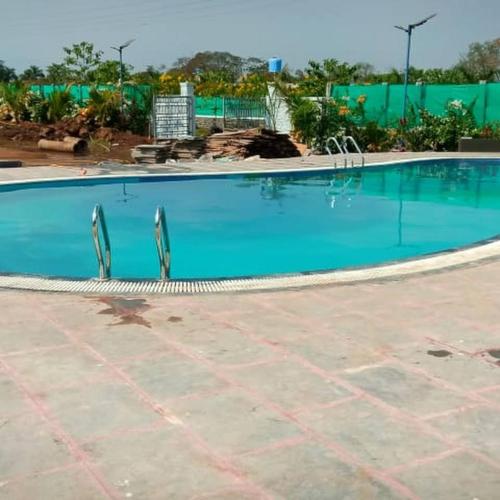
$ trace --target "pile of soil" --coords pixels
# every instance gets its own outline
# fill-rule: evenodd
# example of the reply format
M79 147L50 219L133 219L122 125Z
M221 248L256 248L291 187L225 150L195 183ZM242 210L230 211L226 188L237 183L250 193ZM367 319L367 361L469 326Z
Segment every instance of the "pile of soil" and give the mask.
M60 164L90 164L105 161L127 163L132 161L130 150L139 144L149 143L151 141L146 137L105 127L100 127L86 123L84 117L78 117L73 119L65 120L52 125L45 125L28 122L21 122L17 123L0 121L0 158L13 159L18 159L30 165L43 165L49 162ZM79 137L88 140L89 148L85 155L74 156L67 153L48 153L38 150L37 144L40 139L61 140L66 136Z

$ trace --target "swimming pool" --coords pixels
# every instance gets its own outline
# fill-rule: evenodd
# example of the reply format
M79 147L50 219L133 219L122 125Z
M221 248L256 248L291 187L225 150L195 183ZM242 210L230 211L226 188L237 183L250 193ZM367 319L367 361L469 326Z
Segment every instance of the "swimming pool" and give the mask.
M175 279L209 279L311 272L374 265L421 256L468 245L494 237L500 232L500 159L466 160L446 159L421 161L345 170L315 170L268 173L94 178L0 185L0 272L78 278L97 277L98 271L90 224L91 213L97 202L104 208L112 247L112 276L118 278L158 278L159 270L154 235L154 216L157 205L165 208L172 249L171 277Z

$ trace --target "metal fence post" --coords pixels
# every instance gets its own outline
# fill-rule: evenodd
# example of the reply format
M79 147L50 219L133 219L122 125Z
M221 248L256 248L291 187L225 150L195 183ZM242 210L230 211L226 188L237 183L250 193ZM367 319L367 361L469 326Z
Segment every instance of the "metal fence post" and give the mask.
M223 125L223 129L227 128L226 127L226 105L225 98L223 95L222 100L222 107Z
M384 109L385 123L385 127L389 127L389 113L390 93L390 85L388 82L384 82L382 85L386 86L385 91L385 100Z
M479 82L482 87L483 93L483 106L482 121L482 125L485 126L486 124L487 117L488 97L488 85L487 81L483 80Z
M424 82L419 82L415 83L420 87L419 106L418 113L418 121L420 121L420 114L421 110L425 108L426 88L426 86Z

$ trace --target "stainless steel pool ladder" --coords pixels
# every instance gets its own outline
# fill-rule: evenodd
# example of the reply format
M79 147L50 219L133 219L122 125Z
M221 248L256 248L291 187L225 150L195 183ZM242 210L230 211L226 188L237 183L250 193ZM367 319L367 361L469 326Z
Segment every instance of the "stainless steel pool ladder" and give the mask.
M99 268L99 280L108 280L111 276L111 247L103 209L98 203L93 210L92 219L92 232ZM104 252L101 243L100 235L101 233L104 244Z
M155 237L159 260L160 266L160 280L168 280L170 277L170 272L171 254L169 237L164 208L162 207L158 207L155 216Z
M345 156L343 157L344 167L348 167L348 159L351 155L348 148L348 143L351 142L356 150L356 151L360 156L361 166L364 166L365 162L364 156L359 146L355 140L352 136L344 136L341 144L335 136L331 136L333 137L328 138L325 145L325 149L330 156L334 154L329 146L332 141L340 154ZM354 167L354 161L351 157L351 167ZM337 165L335 162L335 168Z
M347 136L345 137L344 138L344 149L347 155L348 154L349 154L348 148L348 144L350 141L353 145L356 151L360 157L361 162L361 166L364 166L365 162L365 159L363 154L360 148L355 139L351 136Z

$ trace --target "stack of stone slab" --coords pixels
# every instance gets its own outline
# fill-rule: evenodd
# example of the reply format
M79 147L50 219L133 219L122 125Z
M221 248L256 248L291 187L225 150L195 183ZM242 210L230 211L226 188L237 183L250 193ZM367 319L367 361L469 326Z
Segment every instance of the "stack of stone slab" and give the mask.
M209 154L216 158L226 157L245 158L256 156L263 158L282 158L300 156L299 152L287 134L280 134L264 129L250 129L241 131L220 133L209 136L206 141L205 153Z
M141 164L155 164L164 163L170 157L171 149L171 144L145 144L143 145L139 145L132 149L131 155L135 162Z

